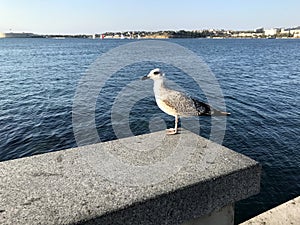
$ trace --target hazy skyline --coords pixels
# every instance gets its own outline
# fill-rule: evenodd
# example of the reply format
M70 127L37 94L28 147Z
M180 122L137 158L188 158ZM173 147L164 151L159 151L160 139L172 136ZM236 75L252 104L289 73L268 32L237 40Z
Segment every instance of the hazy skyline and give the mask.
M219 0L210 1L190 0L183 1L173 0L154 0L150 1L136 0L119 1L115 0L14 0L0 0L0 32L32 32L40 34L49 34L53 33L70 34L77 34L84 33L89 34L110 31L144 30L148 31L161 30L178 30L183 29L187 30L202 29L220 29L249 30L261 27L269 28L276 27L291 27L300 25L300 0L273 1L249 0L242 1L232 0L223 1Z

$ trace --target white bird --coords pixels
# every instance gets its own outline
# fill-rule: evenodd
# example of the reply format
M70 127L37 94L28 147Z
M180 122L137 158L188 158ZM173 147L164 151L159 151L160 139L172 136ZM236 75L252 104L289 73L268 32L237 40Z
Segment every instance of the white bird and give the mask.
M192 98L181 92L167 88L164 84L164 74L157 68L150 71L150 73L146 76L142 77L142 80L151 79L154 81L154 88L153 88L156 101L159 108L164 112L170 115L175 117L175 127L173 128L167 129L167 134L178 134L178 123L179 117L202 116L225 116L230 115L230 113L217 110L211 107L211 106L196 99Z

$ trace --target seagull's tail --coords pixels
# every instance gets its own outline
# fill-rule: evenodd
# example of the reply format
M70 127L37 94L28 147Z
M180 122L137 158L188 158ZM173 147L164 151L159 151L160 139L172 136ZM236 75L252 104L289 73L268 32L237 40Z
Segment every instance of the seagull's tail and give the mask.
M216 109L212 107L206 103L200 101L196 99L192 99L193 102L196 108L199 117L200 116L228 116L231 114L228 112L224 112Z

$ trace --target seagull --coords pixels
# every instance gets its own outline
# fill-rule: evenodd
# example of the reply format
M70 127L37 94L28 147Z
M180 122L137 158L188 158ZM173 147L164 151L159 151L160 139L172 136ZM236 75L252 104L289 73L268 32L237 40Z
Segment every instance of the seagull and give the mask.
M153 88L156 102L158 106L161 110L167 114L175 117L175 127L166 130L166 133L171 135L178 133L178 123L179 117L204 116L227 116L231 114L227 112L223 112L213 108L209 105L194 98L192 98L183 93L166 87L164 83L164 73L158 68L155 69L151 70L149 74L143 77L142 76L142 80L152 79L154 82L154 86Z

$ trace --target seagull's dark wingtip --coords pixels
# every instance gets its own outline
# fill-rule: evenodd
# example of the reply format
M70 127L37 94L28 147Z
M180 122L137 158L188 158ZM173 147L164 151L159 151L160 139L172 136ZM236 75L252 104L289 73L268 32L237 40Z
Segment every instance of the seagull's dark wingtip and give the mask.
M226 116L230 116L232 114L228 112L221 112L221 115Z
M231 114L232 113L226 112L215 110L212 115L215 116L230 116Z

